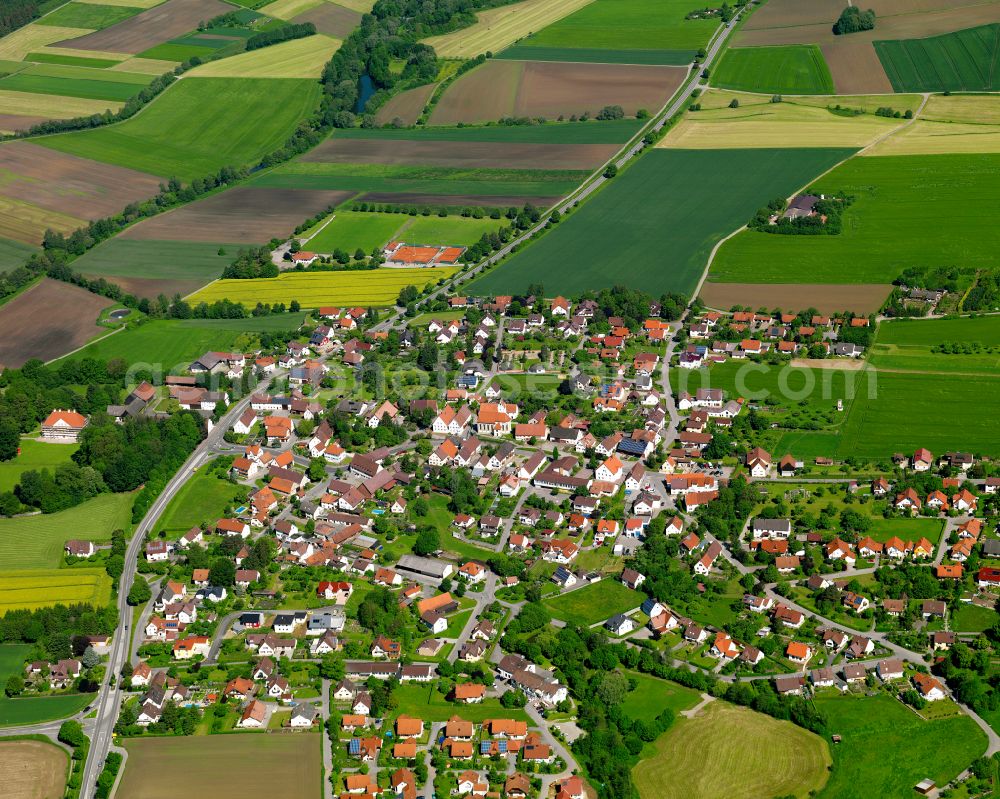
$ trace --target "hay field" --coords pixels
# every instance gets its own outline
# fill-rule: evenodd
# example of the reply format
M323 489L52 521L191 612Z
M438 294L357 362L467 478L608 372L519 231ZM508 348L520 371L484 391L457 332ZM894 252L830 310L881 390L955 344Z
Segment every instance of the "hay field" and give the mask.
M11 610L30 609L55 605L83 603L98 606L107 605L111 596L111 580L103 567L79 567L68 569L13 571L0 572L0 616Z
M326 0L277 0L264 6L257 11L260 13L275 18L287 20L292 18L304 12L323 4Z
M341 41L321 34L281 43L267 48L262 48L204 64L189 73L188 77L203 78L318 78L332 55L339 49Z
M838 115L823 107L801 103L796 99L775 103L759 95L748 95L717 91L712 91L705 94L701 111L691 111L658 143L657 147L707 149L743 147L760 148L783 147L863 147L899 127L904 121L866 114L854 117ZM834 98L845 106L854 107L850 98ZM737 99L741 105L737 108L728 108L731 99Z
M430 37L423 42L434 48L441 58L470 58L485 52L498 52L526 35L537 32L595 0L523 0L515 4L478 12L476 25L443 35ZM277 0L285 3L289 0Z
M50 26L27 25L0 39L0 59L7 59L17 61L23 60L25 56L45 46L64 39L88 34L91 30L85 29Z
M809 797L811 791L822 788L828 778L827 768L832 761L828 746L822 738L802 728L741 707L715 701L703 708L694 718L678 720L655 744L656 754L639 762L631 771L641 799L756 799L767 796Z
M0 774L4 775L4 799L61 799L65 792L69 758L67 753L59 747L45 741L27 740L0 741Z
M288 304L297 299L303 308L312 308L329 305L354 305L387 307L394 305L400 290L411 284L421 289L426 285L451 276L458 270L448 267L430 267L426 268L382 268L374 270L325 272L287 272L274 279L217 280L189 297L190 303L209 302L225 299L252 307L259 302Z
M0 113L5 114L43 117L49 119L65 119L102 113L106 110L117 111L125 103L118 101L89 99L77 97L32 93L10 90L0 89Z

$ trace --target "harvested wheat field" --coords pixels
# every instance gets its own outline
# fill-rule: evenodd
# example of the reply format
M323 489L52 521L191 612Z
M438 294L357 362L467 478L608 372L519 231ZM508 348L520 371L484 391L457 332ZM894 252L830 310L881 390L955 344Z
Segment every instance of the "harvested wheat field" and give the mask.
M43 119L66 119L102 113L107 110L116 111L124 104L120 102L14 91L0 89L0 114L37 116Z
M329 2L323 3L295 16L292 21L296 23L312 22L319 33L341 39L346 38L361 22L362 14Z
M699 294L700 299L711 308L727 310L736 305L757 308L779 308L790 313L813 308L821 313L830 314L848 310L860 314L870 314L878 311L889 295L893 286L881 284L816 284L720 283L707 281L703 285Z
M324 0L276 0L258 9L259 13L275 18L287 20L306 11L323 4Z
M427 84L395 95L379 108L375 115L378 125L392 124L395 119L401 120L403 125L409 126L415 124L438 84Z
M78 37L65 39L58 43L64 46L87 51L102 50L123 53L139 53L195 29L200 22L208 20L232 10L231 6L217 0L167 0L167 2L149 9L113 26Z
M326 64L341 45L340 40L323 35L314 35L264 48L257 49L207 63L192 70L187 77L277 78L319 78Z
M444 93L429 120L434 125L494 121L506 116L523 116L552 118L598 112L607 105L620 105L630 117L640 108L653 112L662 107L678 88L687 74L687 69L678 67L580 63L500 61L490 61L462 76Z
M0 741L0 774L4 774L4 799L61 799L65 792L68 761L68 754L54 744L32 740L15 740L11 741Z
M52 43L68 37L82 36L90 33L90 29L67 28L54 26L28 25L14 31L0 40L0 59L16 61L23 60L26 55Z
M157 193L160 179L150 175L123 167L100 163L76 156L44 148L26 141L16 141L0 145L0 192L4 196L36 205L57 212L90 220L118 213L126 204L151 198Z
M527 203L539 208L548 208L558 203L562 196L548 196L464 195L451 195L383 192L367 192L356 199L360 201L422 206L428 205L454 208L467 207L483 207L488 208L521 207Z
M490 142L449 142L444 146L440 141L357 139L340 139L332 137L304 156L300 160L343 163L398 164L463 168L538 169L592 169L602 164L619 149L618 144L533 144Z
M317 213L342 202L352 196L352 192L265 188L238 187L214 195L149 219L131 227L122 234L123 239L218 242L223 241L237 241L262 244L268 242L272 237L289 235L297 225Z
M864 155L906 155L960 153L967 154L1000 152L1000 97L993 95L931 95L914 123L867 151Z
M478 12L476 24L470 27L424 40L427 45L432 46L441 58L470 58L485 52L497 53L527 35L535 33L578 10L594 0L524 0L515 4Z
M101 311L112 303L109 299L92 293L76 286L44 277L40 282L0 307L0 367L19 367L30 358L38 358L44 361L55 359L83 345L96 335L107 330L95 324Z
M845 41L822 45L821 51L833 78L835 89L838 94L892 93L893 89L872 44L868 42Z

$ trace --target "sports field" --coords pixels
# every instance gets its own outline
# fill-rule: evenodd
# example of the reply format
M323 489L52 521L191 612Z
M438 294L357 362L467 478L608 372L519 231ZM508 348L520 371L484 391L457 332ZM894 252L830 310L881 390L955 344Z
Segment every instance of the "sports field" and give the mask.
M204 524L212 524L223 515L226 508L243 489L209 471L207 465L201 467L193 478L189 480L168 505L156 526L157 532L166 531L168 539L175 540L192 528Z
M134 498L132 494L117 494L105 493L97 496L73 508L53 514L43 514L0 519L0 567L7 572L18 570L55 569L61 564L64 541L74 538L102 542L110 541L111 533L117 529L129 530L131 524L131 509Z
M387 307L393 305L401 289L412 284L419 289L455 274L455 268L430 267L426 268L388 268L354 271L285 273L274 279L218 280L188 298L191 303L210 302L225 299L251 307L260 302L271 303L282 302L287 304L296 299L305 309L331 305L354 305Z
M58 465L70 462L71 456L79 447L74 444L62 444L46 443L31 439L22 439L20 446L20 454L14 459L7 461L0 461L0 492L12 491L19 479L21 473L26 470L46 468L53 471Z
M266 796L272 799L319 799L322 795L322 776L321 735L304 733L279 735L239 734L199 737L174 737L130 739L125 744L129 756L116 795L119 799L176 799L177 787L173 780L161 778L164 773L183 773L186 780L217 799L245 799L249 796Z
M243 53L204 64L189 73L188 77L241 78L317 78L321 75L323 68L340 45L340 40L318 34Z
M751 283L889 283L908 266L935 267L939 266L992 267L1000 240L1000 231L990 210L1000 198L1000 154L973 154L854 158L827 174L816 186L819 191L843 192L857 199L845 213L841 234L830 236L783 236L745 231L726 242L719 250L713 262L710 276L713 281ZM782 195L781 191L771 191L769 196Z
M944 786L987 748L986 736L973 721L964 715L925 722L892 697L882 694L874 697L820 696L814 700L816 708L826 717L830 734L841 735L841 742L832 747L834 767L828 783L817 795L818 799L865 799L876 796L892 799L909 799L914 795L913 786L925 777Z
M633 768L632 775L641 799L755 799L780 796L808 797L828 780L827 768L831 761L829 748L822 738L796 725L717 700L702 708L695 717L678 719L672 728L656 741L654 756L642 760Z
M299 122L314 110L319 99L320 87L313 81L292 79L204 78L178 81L139 114L122 124L42 138L37 141L49 148L166 177L175 176L187 181L209 174L226 165L241 166L252 162L281 145Z
M0 738L0 774L4 774L4 796L8 799L60 799L64 796L69 758L65 751L52 743L41 740L20 740L4 741Z
M718 18L686 20L684 15L699 6L689 0L595 0L573 13L538 31L501 54L504 58L648 64L653 63L678 65L688 63L699 48L705 46L718 26Z
M652 150L546 234L474 283L476 290L487 294L524 291L530 283L544 283L547 297L560 293L570 295L623 282L657 295L664 291L693 292L716 241L741 226L770 197L789 194L849 154L845 149L806 149Z
M33 724L67 717L81 710L93 698L94 694L75 694L47 697L26 697L10 698L0 692L0 727L7 726ZM32 646L19 644L0 645L0 683L5 684L12 674L21 674L25 661L32 653ZM4 774L6 792L7 781L11 775L7 772L0 772ZM36 799L36 795L29 795L32 799ZM62 797L61 791L55 796Z
M819 48L813 45L794 46L729 49L716 69L712 70L711 81L715 86L746 91L797 95L820 94L834 94L834 86L830 71Z
M825 98L830 104L829 108L810 102L801 102L799 98L787 98L775 104L769 96L720 90L713 90L702 96L701 110L687 112L684 117L656 146L663 147L718 149L745 147L863 147L897 128L904 122L867 113L854 116L836 113L831 109L838 104L852 107L851 98ZM740 104L735 108L728 107L734 99Z
M74 358L92 357L104 360L122 357L128 364L145 363L163 370L163 374L182 371L196 358L209 350L244 349L251 346L256 339L255 332L295 330L303 323L303 313L240 319L154 320L94 342L78 353Z
M108 603L111 597L111 579L102 567L80 567L68 569L34 569L27 571L0 571L0 616L9 611L20 609L32 609L54 605L83 603L102 606Z
M482 53L490 52L497 53L521 38L533 32L540 31L562 18L576 11L594 0L522 0L511 5L481 11L476 14L477 22L472 26L443 35L430 37L423 42L434 48L440 58L471 58Z
M1000 86L1000 75L995 67L1000 53L1000 24L991 24L925 38L875 41L874 46L895 91L996 91Z
M572 625L586 626L605 621L616 614L637 608L641 605L645 597L640 593L625 586L618 581L609 579L545 599L543 603L555 619L560 619Z

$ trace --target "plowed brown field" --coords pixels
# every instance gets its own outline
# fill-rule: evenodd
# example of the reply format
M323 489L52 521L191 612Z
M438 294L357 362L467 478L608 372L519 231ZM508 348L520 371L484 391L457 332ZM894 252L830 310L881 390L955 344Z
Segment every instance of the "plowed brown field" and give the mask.
M784 311L793 312L814 308L821 313L829 314L845 311L852 311L859 314L869 314L878 311L888 296L893 286L880 284L758 284L705 282L699 294L700 299L709 307L726 310L736 305L754 308L779 308Z
M892 93L893 89L872 44L868 42L845 41L822 45L821 50L833 77L835 89L838 94L871 94Z
M519 207L529 203L540 208L548 208L560 200L561 196L511 196L489 195L445 195L410 193L378 192L367 192L356 199L363 201L398 204L427 205L454 207L477 206L490 208Z
M294 17L293 22L297 23L312 22L319 33L326 34L339 39L345 39L360 23L362 15L357 12L332 3L325 2L320 5Z

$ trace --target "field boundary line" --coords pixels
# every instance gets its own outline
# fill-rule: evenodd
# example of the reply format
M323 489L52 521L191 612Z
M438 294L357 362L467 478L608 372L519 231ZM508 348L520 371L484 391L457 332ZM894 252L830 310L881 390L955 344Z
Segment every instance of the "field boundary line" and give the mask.
M102 341L126 328L124 324L106 333L94 338L82 345L69 352L45 362L45 365L53 364L54 362L73 355L91 345L97 342Z

